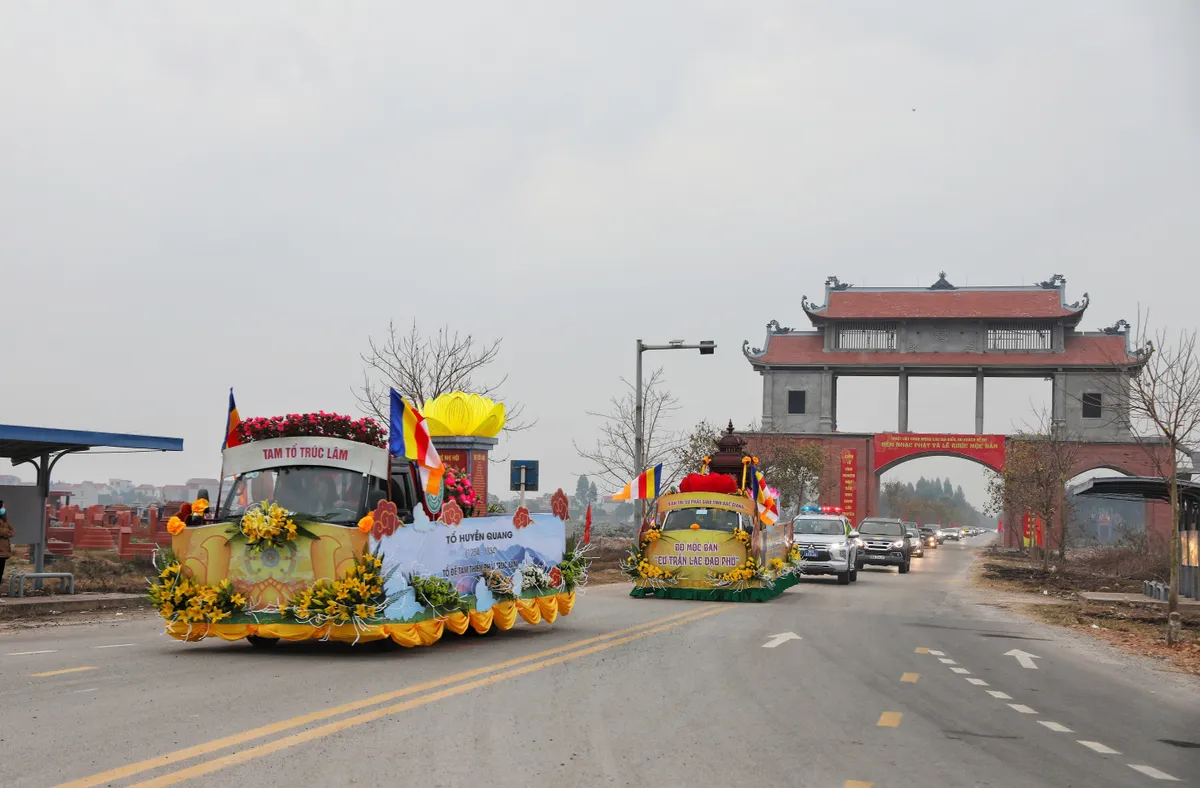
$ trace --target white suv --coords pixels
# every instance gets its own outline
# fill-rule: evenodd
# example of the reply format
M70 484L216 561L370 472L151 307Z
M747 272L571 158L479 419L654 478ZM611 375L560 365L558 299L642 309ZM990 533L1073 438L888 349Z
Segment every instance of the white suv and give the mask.
M807 506L793 521L793 544L800 551L801 563L800 567L803 574L837 575L839 585L844 585L857 580L858 535L846 517L840 514L808 510Z

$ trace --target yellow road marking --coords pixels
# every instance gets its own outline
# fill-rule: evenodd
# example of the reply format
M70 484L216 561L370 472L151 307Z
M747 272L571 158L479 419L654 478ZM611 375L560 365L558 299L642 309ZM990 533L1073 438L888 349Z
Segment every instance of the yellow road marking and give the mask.
M30 677L47 677L73 673L87 671L97 669L97 666L84 666L80 667L30 674Z
M920 654L929 654L929 649L925 647L919 647L915 649L915 653Z
M608 649L722 612L729 608L721 607L670 622L660 626L535 663L444 689L390 706L380 708L277 739L269 742L135 784L128 788L163 788L296 746L313 740L447 698Z
M844 784L844 788L873 788L874 784L873 783L854 780L847 780Z
M565 645L463 672L371 697L259 727L211 741L112 769L98 774L61 784L55 788L90 788L124 779L135 775L308 724L443 686L599 642L696 615L695 609L597 636L576 641Z
M899 712L883 712L877 724L878 727L886 727L895 728L899 726L903 714Z
M916 683L919 678L919 674L915 673L904 673L901 678L901 682L912 683Z

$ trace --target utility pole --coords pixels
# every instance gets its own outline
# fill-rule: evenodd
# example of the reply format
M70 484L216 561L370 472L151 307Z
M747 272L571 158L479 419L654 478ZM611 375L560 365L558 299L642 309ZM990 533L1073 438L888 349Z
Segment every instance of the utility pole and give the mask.
M672 340L664 345L648 345L638 338L636 345L635 401L634 430L635 475L643 472L647 465L644 435L644 404L642 356L645 351L666 350L685 350L694 349L699 351L701 355L712 355L717 347L714 341L706 340L694 345L688 345L682 340ZM642 498L640 506L640 515L639 527L646 517L646 501Z

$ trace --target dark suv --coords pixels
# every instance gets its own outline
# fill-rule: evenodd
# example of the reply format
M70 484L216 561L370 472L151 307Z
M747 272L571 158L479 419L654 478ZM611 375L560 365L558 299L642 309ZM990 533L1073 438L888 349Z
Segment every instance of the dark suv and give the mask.
M858 552L856 565L859 570L865 565L873 565L896 566L901 574L909 571L911 558L905 525L901 520L886 518L867 518L859 525L858 530L862 544Z

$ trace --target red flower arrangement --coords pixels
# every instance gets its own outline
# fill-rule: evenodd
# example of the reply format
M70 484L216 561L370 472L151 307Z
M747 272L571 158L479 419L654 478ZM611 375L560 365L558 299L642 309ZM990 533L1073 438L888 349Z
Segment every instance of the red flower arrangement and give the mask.
M445 499L448 503L452 501L457 503L464 516L473 516L477 502L477 498L470 479L464 474L451 467L447 466L444 479L445 491Z
M386 432L374 418L367 417L355 420L348 416L321 411L316 413L294 414L283 416L247 418L238 424L235 433L242 442L250 442L278 438L309 436L327 437L348 440L386 449Z
M735 478L727 474L715 473L708 474L690 474L682 479L679 485L679 492L684 493L704 492L736 495L738 488L738 484Z

